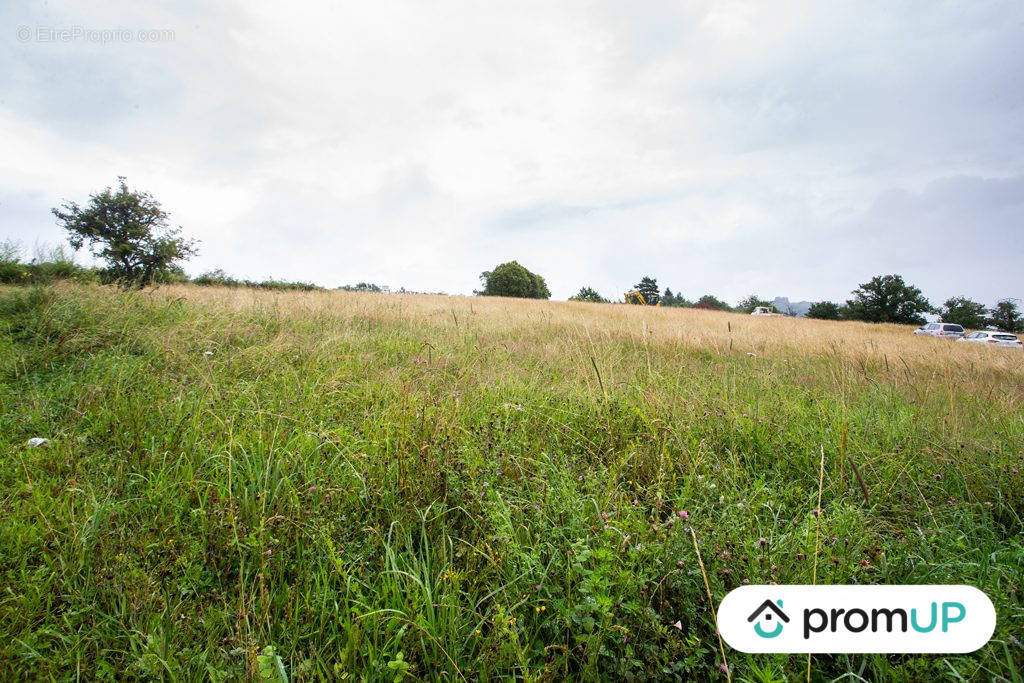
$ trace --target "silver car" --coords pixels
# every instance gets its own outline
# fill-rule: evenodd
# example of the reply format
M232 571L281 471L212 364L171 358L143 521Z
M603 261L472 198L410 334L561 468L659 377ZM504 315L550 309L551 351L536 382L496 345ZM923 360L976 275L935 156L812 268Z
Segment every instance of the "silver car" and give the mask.
M1014 334L1004 332L992 331L976 331L958 340L959 342L978 343L1008 348L1014 348L1019 350L1024 349L1024 345L1018 337Z
M926 325L914 331L914 335L925 335L938 337L959 339L965 336L965 330L961 325L957 324L936 322L926 324Z

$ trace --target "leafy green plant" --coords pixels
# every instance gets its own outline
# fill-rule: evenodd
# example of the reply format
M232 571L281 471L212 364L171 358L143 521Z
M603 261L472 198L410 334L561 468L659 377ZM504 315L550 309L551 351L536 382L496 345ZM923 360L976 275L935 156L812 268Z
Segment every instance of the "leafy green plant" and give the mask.
M409 663L404 660L404 653L400 651L396 654L394 659L388 662L387 667L392 671L394 675L393 679L394 683L398 683L406 678L409 668Z
M272 645L267 645L257 657L258 676L261 681L270 681L274 683L287 683L288 679L282 659L276 652Z

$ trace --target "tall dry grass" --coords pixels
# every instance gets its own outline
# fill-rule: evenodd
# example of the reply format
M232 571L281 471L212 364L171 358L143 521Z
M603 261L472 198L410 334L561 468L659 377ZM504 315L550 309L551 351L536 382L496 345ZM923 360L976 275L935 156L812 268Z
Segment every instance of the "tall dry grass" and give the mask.
M1010 385L1024 383L1024 353L912 334L913 326L845 321L839 322L787 317L762 317L689 308L672 308L483 297L338 292L266 292L249 289L200 288L180 285L160 288L153 293L154 298L186 300L214 310L239 311L249 310L272 311L275 315L336 321L357 317L386 324L428 325L440 335L477 334L483 341L501 339L519 348L529 343L529 353L564 355L570 350L585 351L609 341L630 345L642 356L646 349L679 347L724 356L739 354L782 359L792 354L821 356L841 360L866 373L881 367L893 378L912 373L914 383L955 382L960 389L997 376Z

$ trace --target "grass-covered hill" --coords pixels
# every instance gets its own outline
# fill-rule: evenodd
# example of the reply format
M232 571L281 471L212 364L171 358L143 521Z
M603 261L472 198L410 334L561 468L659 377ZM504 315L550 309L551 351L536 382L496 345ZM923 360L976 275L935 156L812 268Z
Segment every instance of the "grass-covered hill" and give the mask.
M715 602L743 583L810 583L816 570L818 583L968 583L985 590L998 608L997 634L985 648L968 656L815 656L811 668L815 680L1020 680L1024 633L1021 583L1024 566L1024 354L912 336L907 328L610 305L333 292L283 293L179 285L126 295L93 285L62 284L43 289L0 287L0 679L222 680L286 675L291 679L563 680L567 679L714 680L726 677L697 549ZM806 656L746 656L724 648L733 680L784 680L805 677ZM817 511L821 453L825 453L821 515ZM51 439L44 447L26 447L32 436Z

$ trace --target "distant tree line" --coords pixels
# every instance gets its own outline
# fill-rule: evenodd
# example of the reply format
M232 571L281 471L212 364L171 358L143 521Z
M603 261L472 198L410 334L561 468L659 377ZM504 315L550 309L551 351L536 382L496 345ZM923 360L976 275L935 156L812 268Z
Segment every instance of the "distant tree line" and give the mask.
M196 285L205 286L240 287L273 290L323 291L325 288L315 284L297 281L288 281L273 279L258 281L243 279L237 279L227 274L222 269L216 269L184 281L189 281Z
M979 329L989 326L1013 332L1024 332L1024 319L1015 299L1003 299L991 308L965 297L949 298L942 307L934 307L923 295L920 289L906 283L900 275L880 275L852 290L852 298L841 304L830 301L818 301L810 305L805 317L827 320L856 320L868 322L906 324L925 324L924 313L939 314L944 322L955 323L971 329ZM623 295L622 303L666 307L691 307L700 309L751 313L756 307L766 307L777 313L792 315L791 311L779 311L773 302L752 294L742 300L734 307L710 294L703 295L693 302L669 288L660 293L656 278L645 276ZM590 287L584 287L569 300L608 303L597 291Z
M105 268L79 265L61 246L40 251L29 259L23 258L21 246L11 240L0 243L0 284L40 285L49 284L59 280L68 280L86 283L109 284L120 284L111 278L111 272ZM190 278L178 267L171 267L153 275L148 284L167 284L190 283L201 286L242 287L269 290L325 291L325 287L305 282L270 279L259 281L235 278L218 269Z
M931 305L918 288L908 284L898 275L879 275L852 291L853 297L841 305L830 301L814 302L807 313L807 317L831 320L853 320L907 324L924 324L924 313L938 314L943 322L958 324L969 329L980 329L990 326L1013 332L1024 332L1024 322L1016 300L1007 298L1000 301L990 308L981 303L965 297L952 297L939 307Z

